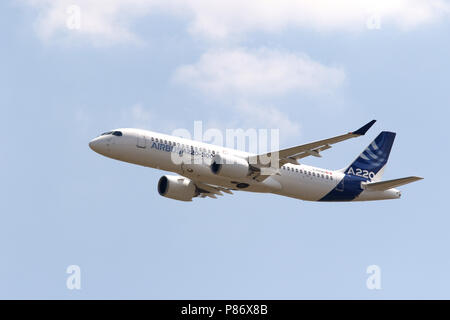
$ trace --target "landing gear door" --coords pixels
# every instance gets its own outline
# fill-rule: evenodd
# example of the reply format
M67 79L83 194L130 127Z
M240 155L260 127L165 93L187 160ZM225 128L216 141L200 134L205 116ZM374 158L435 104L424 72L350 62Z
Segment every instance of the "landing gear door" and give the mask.
M146 140L145 136L141 135L140 134L137 138L137 145L135 145L139 148L144 149L146 148Z

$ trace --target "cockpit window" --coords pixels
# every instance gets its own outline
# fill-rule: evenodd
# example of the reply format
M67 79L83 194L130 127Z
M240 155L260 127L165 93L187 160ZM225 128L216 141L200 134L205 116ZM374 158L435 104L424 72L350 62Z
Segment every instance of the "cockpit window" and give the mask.
M102 134L101 135L101 136L110 135L119 136L123 136L122 132L120 131L109 131L111 132L106 132Z

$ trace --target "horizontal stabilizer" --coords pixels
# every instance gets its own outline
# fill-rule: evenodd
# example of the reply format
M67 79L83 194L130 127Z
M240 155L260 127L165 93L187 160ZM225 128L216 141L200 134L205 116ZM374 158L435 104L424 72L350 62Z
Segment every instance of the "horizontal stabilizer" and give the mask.
M411 183L417 181L424 179L420 177L405 177L407 178L403 178L397 179L384 181L380 182L368 183L363 183L363 188L367 190L380 191L388 190L397 187Z

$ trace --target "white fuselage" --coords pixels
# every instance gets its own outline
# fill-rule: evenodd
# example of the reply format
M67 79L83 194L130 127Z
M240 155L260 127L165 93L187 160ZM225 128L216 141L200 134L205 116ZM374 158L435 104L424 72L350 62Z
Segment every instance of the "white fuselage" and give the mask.
M257 181L250 177L236 179L215 174L211 171L210 167L214 154L227 154L246 159L254 154L164 134L138 129L116 129L121 132L122 136L103 135L91 141L89 146L96 152L110 158L152 168L173 172L186 177L191 180L232 189L238 189L251 192L272 193L308 201L319 201L334 189L338 188L345 176L344 172L318 168L301 164L297 165L287 164L281 167L278 175L273 175L261 182ZM386 191L377 192L364 190L354 201L396 199L400 197L400 192L394 188ZM195 159L194 163L174 161L178 153L172 148L188 150L193 150ZM236 187L238 184L247 186L243 188Z

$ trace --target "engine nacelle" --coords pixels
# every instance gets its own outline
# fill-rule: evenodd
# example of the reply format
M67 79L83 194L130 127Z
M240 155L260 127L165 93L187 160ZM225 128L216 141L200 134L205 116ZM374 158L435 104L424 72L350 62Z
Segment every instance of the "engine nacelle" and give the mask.
M211 170L214 174L227 177L238 178L243 178L247 176L250 172L250 168L249 163L245 160L241 158L231 155L217 154L214 158L211 166Z
M178 176L165 175L161 177L158 183L158 191L160 195L169 198L182 201L192 201L193 197L197 196L196 185L189 179L184 177Z

